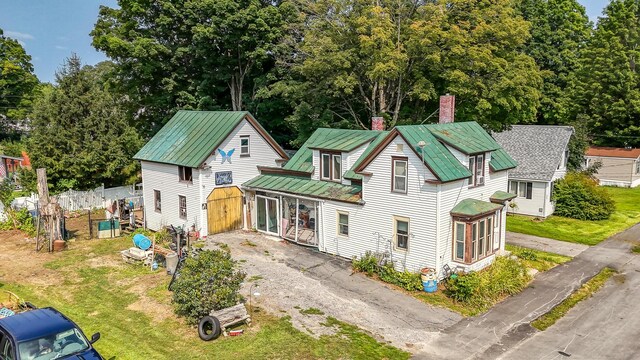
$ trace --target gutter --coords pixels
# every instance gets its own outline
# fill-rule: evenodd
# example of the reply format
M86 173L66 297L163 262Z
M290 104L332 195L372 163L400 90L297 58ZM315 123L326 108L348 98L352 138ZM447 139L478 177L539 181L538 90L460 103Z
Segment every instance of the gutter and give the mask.
M263 191L272 193L280 196L297 197L301 199L312 201L324 201L326 200L339 202L352 204L363 205L365 204L364 200L360 199L359 201L351 201L336 199L320 197L316 197L314 198L296 194L294 193L289 193L275 190L271 190L262 188L247 186L242 185L242 189L245 189L253 191Z

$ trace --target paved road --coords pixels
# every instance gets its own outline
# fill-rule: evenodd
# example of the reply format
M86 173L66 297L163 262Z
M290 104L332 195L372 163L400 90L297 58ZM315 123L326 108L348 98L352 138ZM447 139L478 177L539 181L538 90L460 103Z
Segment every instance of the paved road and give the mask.
M495 359L517 347L537 332L529 323L561 302L585 282L599 272L603 267L608 266L625 271L632 269L637 256L630 253L631 242L640 240L640 224L632 228L584 251L569 262L537 276L530 286L519 294L507 299L482 316L463 320L459 323L447 329L430 345L422 356L427 358L466 359ZM632 303L634 307L640 309L640 303L632 292L626 292L619 295ZM539 354L539 349L529 350L522 349L524 353L534 356ZM609 306L601 306L600 311L610 311ZM520 359L517 357L509 356L504 359ZM550 345L549 351L555 349L555 345ZM623 340L608 340L617 342ZM571 339L564 339L568 343Z
M578 255L590 247L587 245L579 244L562 241L525 234L510 232L506 232L506 242L510 244L529 248L549 252L567 256L574 257Z
M591 298L580 303L554 325L543 332L537 332L530 338L520 343L514 348L502 355L501 359L566 359L559 350L571 355L571 359L640 359L640 279L640 255L631 255L627 261L614 262L609 265L617 267L620 274L609 280L605 286ZM640 226L636 226L629 231L614 237L614 241L624 252L625 246L629 241L640 242Z

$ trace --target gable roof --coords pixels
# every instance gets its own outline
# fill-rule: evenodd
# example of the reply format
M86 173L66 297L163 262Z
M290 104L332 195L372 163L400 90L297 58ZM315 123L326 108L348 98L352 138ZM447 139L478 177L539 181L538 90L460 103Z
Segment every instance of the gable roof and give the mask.
M563 158L563 154L573 133L573 128L569 126L535 125L514 125L510 130L492 134L495 139L518 164L509 174L509 178L533 180L551 181L555 172Z
M201 166L206 159L214 152L242 121L246 119L283 159L289 158L284 151L257 121L248 112L240 111L194 111L180 110L166 123L150 141L137 152L133 159L139 160L163 163L196 168Z
M589 147L586 152L585 156L606 157L631 158L635 159L640 157L640 148L632 148L628 149L626 148L604 147Z
M500 149L500 145L476 122L461 122L457 123L453 122L452 123L436 124L432 124L426 125L433 135L440 140L466 154L473 154L487 152Z
M318 128L311 136L285 165L283 169L311 173L314 169L312 164L313 158L313 149L318 149L349 152L354 150L359 147L387 133L383 131L361 130L338 129Z

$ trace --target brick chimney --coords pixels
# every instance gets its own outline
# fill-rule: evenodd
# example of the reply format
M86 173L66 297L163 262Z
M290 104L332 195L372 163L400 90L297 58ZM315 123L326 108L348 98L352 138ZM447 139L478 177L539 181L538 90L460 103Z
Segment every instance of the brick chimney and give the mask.
M380 131L384 130L384 118L382 117L372 117L371 124L371 130L376 130Z
M439 123L447 123L454 122L455 102L455 96L447 94L440 97L439 110Z

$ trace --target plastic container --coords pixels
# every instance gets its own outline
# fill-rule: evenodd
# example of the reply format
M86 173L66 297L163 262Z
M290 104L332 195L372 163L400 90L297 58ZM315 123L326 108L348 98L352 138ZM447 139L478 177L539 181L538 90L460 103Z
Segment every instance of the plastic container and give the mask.
M426 281L423 281L423 287L425 292L429 293L433 293L437 291L437 280L430 280Z
M147 250L151 247L152 243L150 239L144 235L142 234L135 234L133 238L133 242L135 246L143 250Z
M172 253L167 254L165 258L166 262L166 266L167 272L169 275L173 275L176 269L178 262L178 256L176 253L172 252Z
M424 282L437 279L437 274L435 270L435 269L428 268L425 268L421 269L421 278L422 282Z

